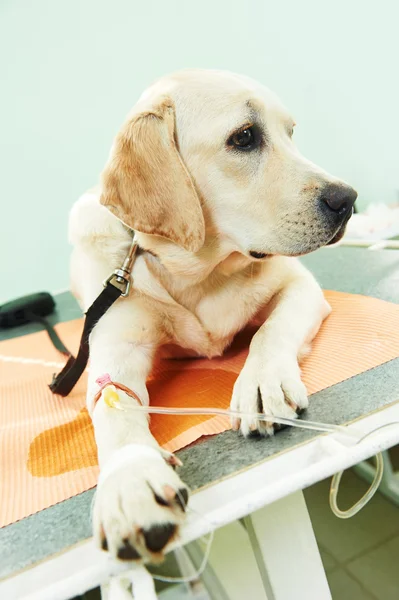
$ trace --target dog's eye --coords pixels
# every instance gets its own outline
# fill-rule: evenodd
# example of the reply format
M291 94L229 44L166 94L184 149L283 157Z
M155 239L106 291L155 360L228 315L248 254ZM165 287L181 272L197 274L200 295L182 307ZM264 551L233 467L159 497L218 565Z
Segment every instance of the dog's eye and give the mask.
M260 133L258 136L258 132L255 126L251 125L239 130L232 134L228 140L227 145L234 148L247 151L255 148L259 146L260 140Z
M243 148L247 147L253 143L253 133L251 128L246 128L234 134L233 135L231 139L233 144L237 147Z

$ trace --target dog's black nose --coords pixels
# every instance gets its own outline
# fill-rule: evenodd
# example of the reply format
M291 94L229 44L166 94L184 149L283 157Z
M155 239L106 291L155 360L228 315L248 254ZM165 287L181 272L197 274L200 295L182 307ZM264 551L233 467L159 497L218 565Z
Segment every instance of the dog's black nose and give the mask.
M325 203L331 211L340 215L346 214L353 206L358 194L352 187L342 184L331 183L324 188L321 195L321 201Z

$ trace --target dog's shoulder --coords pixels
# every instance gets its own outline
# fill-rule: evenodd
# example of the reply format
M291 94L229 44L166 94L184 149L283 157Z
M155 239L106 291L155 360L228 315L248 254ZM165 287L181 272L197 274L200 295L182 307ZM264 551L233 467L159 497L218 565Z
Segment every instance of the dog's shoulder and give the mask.
M128 242L131 236L127 228L106 208L100 204L100 190L98 186L89 190L85 193L76 201L71 210L69 218L69 240L72 245L95 245L107 239L108 243L112 240L115 244Z

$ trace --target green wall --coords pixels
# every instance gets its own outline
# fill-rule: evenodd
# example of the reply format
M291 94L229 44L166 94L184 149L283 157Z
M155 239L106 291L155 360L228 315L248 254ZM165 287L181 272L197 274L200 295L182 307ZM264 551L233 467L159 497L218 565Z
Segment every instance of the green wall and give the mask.
M266 83L277 92L298 120L296 140L303 152L329 170L351 182L359 191L361 207L372 201L395 202L399 187L398 151L399 116L398 35L399 3L395 0L333 0L213 1L167 0L140 2L124 0L0 0L0 34L1 100L0 121L1 267L0 300L38 289L56 290L68 286L68 245L66 239L67 214L74 200L88 187L95 183L106 159L112 139L127 111L146 85L160 75L184 67L225 68L250 75Z

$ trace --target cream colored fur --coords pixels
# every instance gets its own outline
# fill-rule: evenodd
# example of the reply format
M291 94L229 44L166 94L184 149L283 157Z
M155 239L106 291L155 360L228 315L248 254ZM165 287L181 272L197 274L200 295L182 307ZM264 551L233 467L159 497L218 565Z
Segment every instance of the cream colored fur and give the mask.
M339 225L329 226L320 211L318 195L325 184L338 181L300 155L292 140L293 119L271 92L250 79L226 72L183 71L160 80L145 92L127 119L115 141L99 187L87 192L73 207L70 219L70 239L74 247L71 268L72 288L85 311L102 289L102 281L122 262L132 238L127 226L136 229L142 252L134 265L132 291L127 299L119 299L95 327L90 340L90 365L87 397L89 409L97 389L96 378L105 373L134 390L148 404L146 381L157 350L176 352L176 347L209 358L222 354L237 332L256 316L262 324L252 341L249 356L233 390L232 407L252 414L258 411L258 389L266 414L295 417L297 409L306 408L308 401L298 365L298 355L306 348L330 310L316 281L294 256L309 252L329 242L337 233ZM186 487L168 464L145 452L141 460L118 464L118 451L129 443L150 446L161 452L150 433L145 415L111 409L100 399L92 413L101 468L112 458L112 471L99 487L94 509L94 536L116 556L125 538L143 557L157 560L163 553L150 551L144 542L142 530L164 522L180 524L184 516L178 504L159 505L148 485L160 496ZM225 145L230 134L255 120L265 127L267 138L260 152L239 153ZM251 417L232 422L245 435L255 429L264 434L273 434L272 424L261 424ZM249 256L250 250L271 255L260 261ZM122 406L134 401L120 392Z

